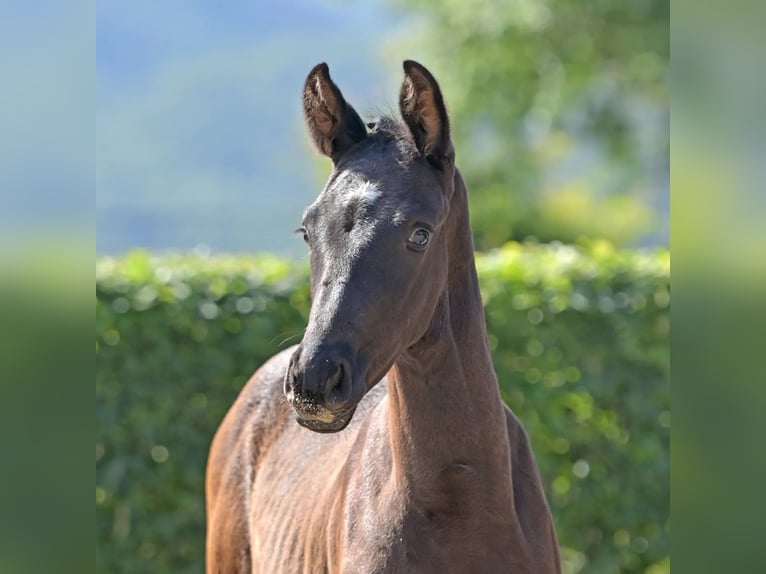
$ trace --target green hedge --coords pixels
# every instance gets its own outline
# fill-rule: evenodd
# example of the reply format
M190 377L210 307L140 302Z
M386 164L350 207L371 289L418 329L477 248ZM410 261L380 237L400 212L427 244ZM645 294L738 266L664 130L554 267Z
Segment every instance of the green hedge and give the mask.
M478 258L491 346L504 397L528 429L557 523L565 573L669 572L669 253L619 252L599 241L584 247L511 244ZM96 498L98 571L104 573L196 573L204 571L204 470L207 450L215 429L247 378L265 359L299 339L306 321L309 303L306 266L270 257L214 256L153 256L139 251L120 259L102 258L97 263Z

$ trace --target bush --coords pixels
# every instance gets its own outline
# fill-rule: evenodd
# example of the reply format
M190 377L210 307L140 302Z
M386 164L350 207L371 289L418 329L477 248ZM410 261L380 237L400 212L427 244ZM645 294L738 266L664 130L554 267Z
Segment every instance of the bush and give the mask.
M582 247L511 244L478 258L491 347L505 400L521 418L530 435L557 524L565 572L669 572L669 356L669 254L615 251L605 242ZM309 306L306 266L270 257L151 256L138 251L122 259L102 258L97 262L96 499L97 521L97 567L99 572L201 572L204 568L204 467L210 441L222 417L251 373L267 358L300 338Z

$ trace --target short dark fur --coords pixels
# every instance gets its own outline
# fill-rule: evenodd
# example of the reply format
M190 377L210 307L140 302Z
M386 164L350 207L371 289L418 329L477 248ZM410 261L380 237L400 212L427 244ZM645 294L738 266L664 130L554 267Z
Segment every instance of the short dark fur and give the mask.
M333 159L333 174L321 194L305 212L302 223L310 249L312 309L302 343L275 356L253 375L222 423L211 446L207 472L207 573L477 573L549 574L561 572L555 532L527 436L514 414L502 403L489 351L473 254L465 185L455 165L447 113L437 81L421 64L406 61L400 99L401 121L383 116L365 126L330 78L326 64L311 70L304 89L304 111L310 135L318 150Z

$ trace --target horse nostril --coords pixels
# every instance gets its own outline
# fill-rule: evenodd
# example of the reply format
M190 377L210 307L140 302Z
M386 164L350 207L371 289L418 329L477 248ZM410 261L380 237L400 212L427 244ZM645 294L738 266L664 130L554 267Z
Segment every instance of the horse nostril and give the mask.
M342 407L348 400L351 394L351 379L349 370L343 362L338 362L335 369L328 379L325 388L325 402L327 407L332 408Z
M298 372L297 360L298 362L299 351L296 351L291 358L284 379L284 388L283 390L288 400L292 401L295 396L296 392L300 392L301 382L301 377Z

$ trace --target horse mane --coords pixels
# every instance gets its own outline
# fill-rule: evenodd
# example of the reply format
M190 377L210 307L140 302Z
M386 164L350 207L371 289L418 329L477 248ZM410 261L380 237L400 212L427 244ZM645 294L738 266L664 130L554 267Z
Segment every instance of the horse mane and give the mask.
M380 133L395 138L400 139L406 137L408 131L406 126L402 120L396 118L392 115L378 113L370 117L367 126L373 133Z
M378 113L369 117L366 126L370 131L370 135L374 135L381 139L396 143L405 156L413 157L418 155L417 148L414 139L410 130L403 120L391 114Z

